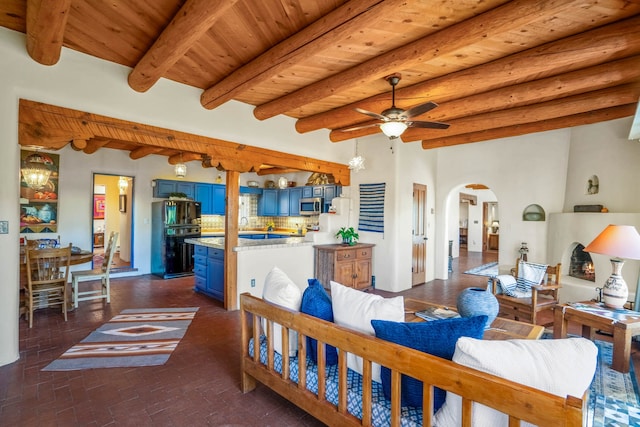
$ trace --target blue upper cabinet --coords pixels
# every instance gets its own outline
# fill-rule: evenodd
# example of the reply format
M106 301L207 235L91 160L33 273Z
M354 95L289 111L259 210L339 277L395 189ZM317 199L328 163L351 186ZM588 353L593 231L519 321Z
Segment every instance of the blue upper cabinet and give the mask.
M225 215L225 198L226 188L224 185L218 184L196 183L195 186L195 200L201 202L201 212L205 215Z
M302 188L302 197L305 198L312 198L313 196L313 187L309 186L300 187Z
M226 191L226 186L218 184L212 184L212 196L213 210L213 214L218 215L225 215L226 205L225 201Z
M289 216L300 216L300 200L303 194L303 187L294 187L289 189Z
M261 197L259 197L258 206L258 216L276 216L278 213L278 190L274 189L264 189Z
M290 216L290 189L286 189L282 189L278 191L278 216Z
M169 198L172 193L184 193L188 197L193 199L195 196L195 182L190 182L171 180L163 180L159 179L155 181L155 185L153 188L153 197L160 198Z
M213 214L212 184L200 183L195 184L195 200L201 202L201 214L206 215Z

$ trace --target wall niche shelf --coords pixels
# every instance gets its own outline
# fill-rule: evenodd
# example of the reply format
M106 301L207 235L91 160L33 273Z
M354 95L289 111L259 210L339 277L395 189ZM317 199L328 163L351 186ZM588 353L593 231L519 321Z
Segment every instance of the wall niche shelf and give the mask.
M523 218L522 216L523 221L545 221L546 214L543 208L539 205L535 204L531 204L524 209L523 214Z

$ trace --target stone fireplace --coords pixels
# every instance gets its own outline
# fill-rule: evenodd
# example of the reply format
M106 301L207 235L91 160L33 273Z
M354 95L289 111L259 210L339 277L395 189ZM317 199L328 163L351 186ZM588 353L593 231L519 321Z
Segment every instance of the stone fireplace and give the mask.
M640 214L614 213L550 213L548 217L547 242L547 263L554 264L558 262L562 263L561 289L559 295L561 302L589 300L598 296L597 288L601 288L612 271L611 263L609 257L605 255L585 253L582 249L587 245L609 224L633 225L640 231ZM629 288L629 300L634 301L640 267L640 261L626 260L623 269L622 274ZM591 260L591 267L587 264Z

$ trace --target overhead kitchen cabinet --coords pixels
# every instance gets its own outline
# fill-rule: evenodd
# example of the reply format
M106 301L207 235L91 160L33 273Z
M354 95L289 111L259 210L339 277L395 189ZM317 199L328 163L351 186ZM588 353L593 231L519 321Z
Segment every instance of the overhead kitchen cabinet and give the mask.
M262 194L259 198L258 203L258 216L278 216L278 190L274 189L264 189Z
M278 209L277 216L290 216L290 189L279 189L278 192Z
M225 215L225 202L226 186L218 184L196 183L195 186L195 200L201 202L202 206L202 214L213 215Z
M158 179L154 180L153 197L158 198L169 198L171 195L171 193L183 193L189 198L193 199L195 196L195 187L196 183L192 182L181 181L173 180L166 180Z
M303 187L294 187L289 189L289 216L300 216L300 200L302 197L303 191Z

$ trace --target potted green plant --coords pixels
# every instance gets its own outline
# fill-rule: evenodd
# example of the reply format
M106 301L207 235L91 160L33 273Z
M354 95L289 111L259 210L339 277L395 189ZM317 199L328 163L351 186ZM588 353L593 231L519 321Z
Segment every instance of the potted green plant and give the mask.
M336 233L336 237L342 237L342 244L355 245L360 237L353 227L343 227Z

